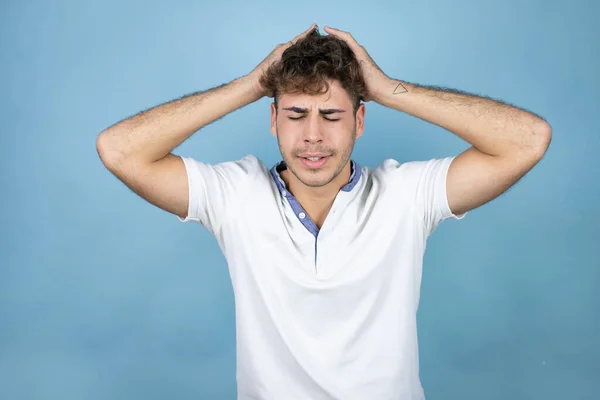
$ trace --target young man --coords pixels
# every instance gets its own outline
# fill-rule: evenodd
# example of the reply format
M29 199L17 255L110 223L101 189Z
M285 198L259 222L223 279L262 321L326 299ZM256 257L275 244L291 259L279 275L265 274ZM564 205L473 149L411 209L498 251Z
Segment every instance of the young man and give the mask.
M551 128L542 118L508 105L460 92L416 85L387 77L349 33L325 27L328 36L321 36L314 25L291 42L280 45L249 74L217 88L166 103L113 125L98 136L97 149L106 167L141 197L185 221L197 221L215 236L227 260L234 289L236 309L238 399L424 399L419 377L416 320L420 290L422 262L427 238L445 218L462 218L467 212L499 196L526 174L543 156L551 140ZM389 158L374 170L361 167L351 156L355 141L364 131L365 105L359 100L377 102L445 128L473 145L457 157L402 163ZM264 96L275 98L271 108L271 131L277 138L283 160L269 169L254 156L212 165L172 154L172 150L205 125Z

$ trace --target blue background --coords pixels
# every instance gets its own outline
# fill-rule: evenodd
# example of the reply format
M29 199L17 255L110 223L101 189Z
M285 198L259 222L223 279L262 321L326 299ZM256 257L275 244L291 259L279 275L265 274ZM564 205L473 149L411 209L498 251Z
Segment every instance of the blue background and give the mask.
M600 266L598 244L600 186L598 113L600 93L599 2L590 1L390 1L358 2L127 1L2 2L0 6L0 149L0 237L0 399L232 399L236 398L234 300L226 263L213 237L196 224L184 224L136 196L104 168L95 150L96 136L108 126L139 111L194 91L208 89L249 73L277 44L291 39L314 22L350 31L389 76L417 83L455 88L500 99L542 115L553 127L553 142L544 160L508 193L471 213L463 220L443 223L430 239L426 255L419 318L421 377L428 399L600 399ZM387 157L404 161L456 155L469 145L437 126L370 102L367 107L365 135L357 140L353 158L372 169ZM253 153L271 167L280 157L276 141L269 131L269 99L264 98L202 129L175 151L210 163L231 160Z

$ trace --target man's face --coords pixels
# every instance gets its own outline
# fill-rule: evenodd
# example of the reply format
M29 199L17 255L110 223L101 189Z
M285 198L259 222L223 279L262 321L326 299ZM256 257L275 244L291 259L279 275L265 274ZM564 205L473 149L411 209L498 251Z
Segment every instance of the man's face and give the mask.
M338 81L330 81L330 90L326 93L317 95L299 94L283 94L278 99L278 114L273 103L271 107L271 131L277 138L281 154L291 173L303 184L310 187L322 187L335 180L345 167L350 168L348 162L352 153L355 140L363 134L365 106L361 103L354 118L352 104L347 92L341 87ZM312 163L304 157L313 154L326 155L320 160Z

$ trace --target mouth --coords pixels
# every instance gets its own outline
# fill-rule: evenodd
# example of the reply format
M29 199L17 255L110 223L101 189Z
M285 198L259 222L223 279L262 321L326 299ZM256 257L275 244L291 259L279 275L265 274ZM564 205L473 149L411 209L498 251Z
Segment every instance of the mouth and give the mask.
M321 157L299 157L303 164L307 167L311 169L316 169L321 168L326 164L330 157L331 156L325 156Z

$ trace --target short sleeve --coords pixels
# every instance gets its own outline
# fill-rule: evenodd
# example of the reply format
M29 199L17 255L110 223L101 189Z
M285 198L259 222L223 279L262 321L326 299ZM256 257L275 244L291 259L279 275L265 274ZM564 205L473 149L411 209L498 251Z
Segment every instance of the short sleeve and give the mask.
M414 161L402 163L393 159L386 159L379 169L389 185L393 187L392 193L404 201L410 202L412 208L416 214L416 220L422 227L425 237L431 235L442 221L449 219L463 219L466 213L458 215L453 214L449 206L447 194L447 175L451 164L455 157L439 158L422 161Z
M417 176L416 198L419 208L422 212L425 231L427 236L431 235L442 221L449 219L461 219L465 217L467 213L457 215L452 212L449 206L447 194L447 177L450 166L455 157L448 157L415 162L414 165Z
M198 161L189 157L181 157L185 165L188 180L189 192L189 200L188 213L185 218L177 217L181 222L197 222L214 234L218 231L223 223L232 213L235 206L240 203L240 198L243 194L258 166L259 161L255 156L249 155L240 159L216 164L210 164Z

